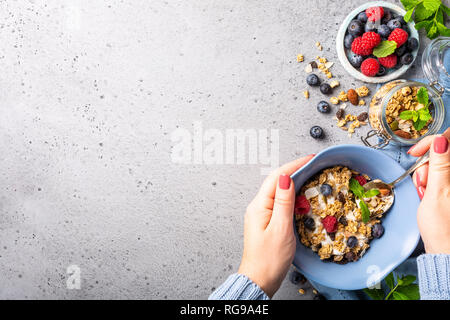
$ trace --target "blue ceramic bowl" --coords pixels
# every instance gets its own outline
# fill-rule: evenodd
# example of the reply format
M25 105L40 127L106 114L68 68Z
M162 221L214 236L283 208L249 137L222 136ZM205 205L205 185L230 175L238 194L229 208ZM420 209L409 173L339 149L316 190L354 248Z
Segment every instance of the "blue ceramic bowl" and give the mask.
M371 247L359 261L341 265L334 263L321 261L317 254L300 243L297 231L297 247L293 263L295 267L309 279L328 287L346 290L359 290L373 285L384 279L388 274L409 257L418 244L419 234L416 217L416 213L420 202L414 185L411 178L406 178L395 187L395 200L393 205L382 221L385 231L384 235L379 239L375 239L370 243ZM368 175L373 179L377 178L390 183L406 171L394 160L382 152L366 147L355 145L340 145L325 150L316 156L312 161L292 175L297 193L305 182L314 175L325 168L341 165Z

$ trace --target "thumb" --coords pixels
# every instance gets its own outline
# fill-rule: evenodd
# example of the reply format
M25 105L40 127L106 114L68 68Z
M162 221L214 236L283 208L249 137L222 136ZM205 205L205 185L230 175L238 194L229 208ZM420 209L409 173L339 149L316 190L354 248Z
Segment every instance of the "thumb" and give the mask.
M430 149L430 161L429 168L427 189L431 188L436 191L449 184L450 182L450 153L448 147L449 143L448 139L444 136L437 136L434 140Z
M293 222L293 216L295 201L295 189L294 184L292 180L289 175L284 174L279 177L276 191L275 196L272 217L270 221L276 224L283 226L283 225L291 227Z

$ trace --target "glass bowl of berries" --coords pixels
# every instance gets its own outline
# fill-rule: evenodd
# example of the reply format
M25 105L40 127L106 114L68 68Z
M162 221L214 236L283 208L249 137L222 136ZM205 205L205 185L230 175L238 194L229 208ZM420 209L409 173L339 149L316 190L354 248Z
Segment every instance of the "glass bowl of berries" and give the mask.
M367 3L357 8L348 15L339 29L336 42L339 60L346 70L356 79L370 83L385 83L400 77L407 71L414 62L418 54L419 46L419 35L412 22L406 23L404 19L406 11L397 5L383 1Z

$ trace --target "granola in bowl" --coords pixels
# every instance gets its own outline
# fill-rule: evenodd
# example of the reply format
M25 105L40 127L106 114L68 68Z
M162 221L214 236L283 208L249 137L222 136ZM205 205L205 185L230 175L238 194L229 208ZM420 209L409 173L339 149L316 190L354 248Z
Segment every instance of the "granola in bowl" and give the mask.
M370 240L381 237L384 231L380 219L395 199L389 190L379 190L375 189L367 191L362 187L370 178L346 167L336 166L321 171L304 184L296 198L295 211L296 228L302 244L310 248L319 255L320 259L342 264L359 260L370 246Z

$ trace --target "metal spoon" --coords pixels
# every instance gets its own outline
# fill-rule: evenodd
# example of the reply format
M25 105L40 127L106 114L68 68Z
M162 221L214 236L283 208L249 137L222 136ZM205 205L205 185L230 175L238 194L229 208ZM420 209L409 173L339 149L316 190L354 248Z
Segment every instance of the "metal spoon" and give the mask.
M415 164L411 167L403 174L397 179L390 183L386 183L378 179L371 181L367 183L363 186L366 191L373 189L384 190L388 190L390 194L394 195L393 190L396 184L403 180L404 178L408 176L418 168L428 162L430 157L430 151L429 151L418 159ZM390 204L386 205L384 213L388 211L394 202L393 200Z

